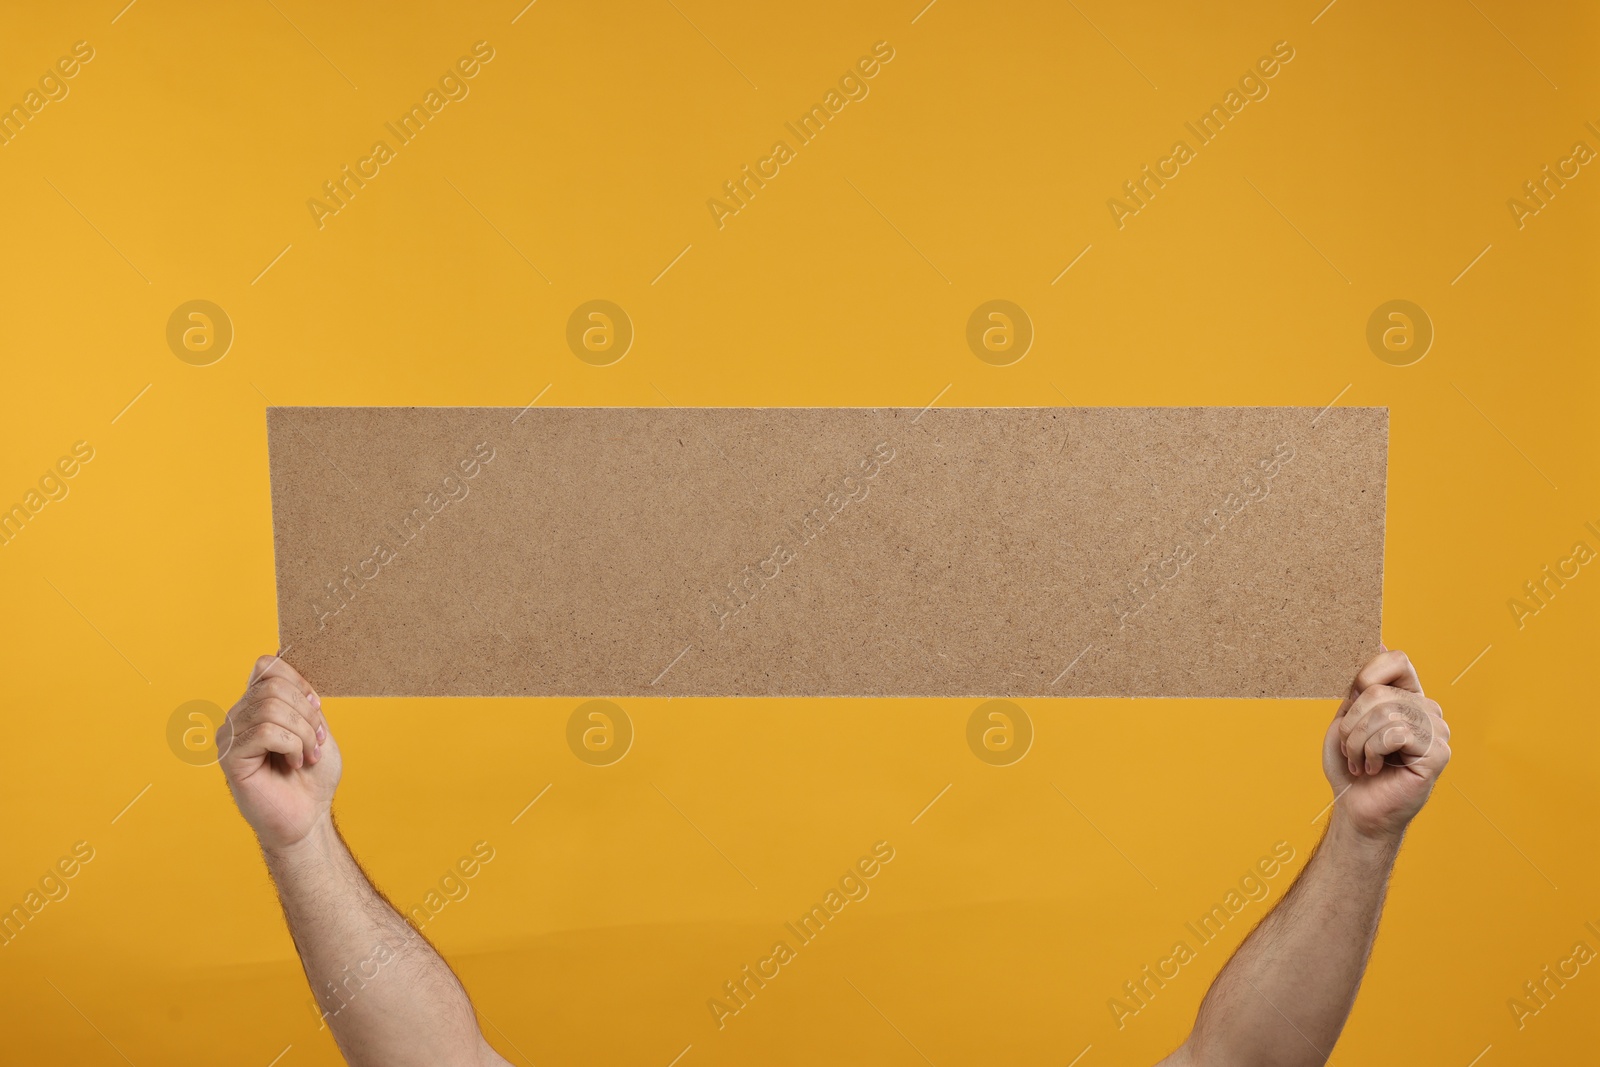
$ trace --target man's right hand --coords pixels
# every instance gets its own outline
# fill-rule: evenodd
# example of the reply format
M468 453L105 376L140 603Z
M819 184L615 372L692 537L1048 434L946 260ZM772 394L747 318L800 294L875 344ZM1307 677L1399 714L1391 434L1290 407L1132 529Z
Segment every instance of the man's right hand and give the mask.
M1359 671L1325 736L1324 770L1336 794L1334 820L1344 819L1364 836L1398 840L1428 798L1451 757L1449 727L1438 704L1425 696L1418 674L1404 652L1384 650Z
M322 712L320 698L298 672L277 656L263 656L255 662L244 694L231 709L217 735L218 759L238 808L257 835L264 850L279 851L293 848L329 817L332 798L341 774L342 760Z

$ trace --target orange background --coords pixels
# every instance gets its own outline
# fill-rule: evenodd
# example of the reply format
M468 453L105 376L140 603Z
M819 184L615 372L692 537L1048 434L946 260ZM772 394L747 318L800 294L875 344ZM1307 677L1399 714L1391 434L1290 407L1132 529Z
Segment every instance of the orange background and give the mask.
M688 0L601 4L315 5L289 0L231 6L117 0L12 11L0 43L0 102L18 100L80 39L95 55L0 153L8 216L3 275L0 505L18 501L80 439L96 454L0 553L10 752L0 902L17 902L80 840L95 856L0 954L9 1062L334 1064L256 850L214 767L190 767L167 744L167 721L186 700L230 704L276 632L263 408L281 404L714 405L1387 405L1392 415L1385 639L1411 653L1453 722L1456 759L1403 852L1372 968L1334 1061L1503 1066L1576 1062L1594 1049L1600 981L1587 967L1519 1031L1506 1002L1600 923L1595 824L1594 632L1600 583L1587 566L1519 630L1506 602L1600 522L1594 459L1597 182L1587 165L1520 227L1506 203L1581 140L1599 149L1593 12L1569 3L1530 14L1510 3L1165 6L828 3L781 10ZM626 700L634 747L612 767L586 766L566 746L566 700L329 700L347 760L338 811L360 858L404 908L482 840L496 857L427 928L467 981L498 1048L515 1063L1149 1064L1182 1040L1207 984L1264 903L1252 907L1120 1031L1106 1003L1280 840L1307 855L1329 795L1316 758L1329 702L1028 700L1036 738L1020 763L991 767L966 747L971 700ZM871 889L720 1032L705 1004L877 840L897 850ZM895 49L869 89L719 231L705 203L881 40ZM1280 40L1295 50L1269 87L1121 230L1106 204ZM481 39L496 57L321 230L305 205ZM567 349L567 316L594 297L620 304L637 332L625 359L597 368ZM1024 360L997 368L967 349L968 314L995 297L1018 303L1037 332ZM1393 367L1367 348L1367 318L1391 298L1419 304L1437 332L1425 359ZM219 304L236 332L224 359L193 367L167 347L167 318L192 298Z

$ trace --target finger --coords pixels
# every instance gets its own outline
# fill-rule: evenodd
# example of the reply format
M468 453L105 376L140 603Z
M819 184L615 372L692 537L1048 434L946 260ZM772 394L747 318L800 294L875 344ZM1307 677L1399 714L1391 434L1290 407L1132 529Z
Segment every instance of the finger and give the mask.
M1386 645L1379 641L1379 654L1358 668L1356 675L1334 714L1335 721L1345 714L1353 702L1370 683L1363 683L1363 676L1388 650Z
M247 695L247 702L253 704L270 697L279 699L293 707L297 711L309 719L315 711L306 693L287 678L274 675L259 679L250 688Z
M1377 730L1367 741L1362 750L1363 772L1368 775L1375 775L1383 768L1385 756L1404 747L1411 730L1401 724L1391 724Z
M261 678L267 676L271 673L280 675L303 682L297 671L285 661L280 654L258 656L252 665L246 685L252 685Z
M1371 775L1379 773L1385 764L1384 756L1399 753L1405 762L1410 763L1426 755L1435 739L1431 717L1415 708L1392 708L1369 716L1364 730L1351 736L1350 751L1361 764L1362 774Z
M260 721L238 730L232 740L232 745L229 751L230 761L241 761L266 756L273 753L281 755L291 768L304 766L305 747L302 737L294 731L274 721Z
M285 679L276 677L262 680L253 688L249 699L253 706L263 704L269 700L280 701L289 708L310 733L306 747L309 763L316 763L321 758L321 747L327 738L326 724L320 709L315 708L309 699L292 684Z
M1363 689L1351 703L1339 724L1342 742L1347 755L1354 755L1355 747L1351 740L1352 736L1358 733L1370 715L1376 710L1410 699L1413 695L1405 691L1385 685L1374 685Z
M1351 685L1347 690L1345 695L1336 709L1333 718L1336 723L1345 714L1355 699L1359 696L1360 692L1352 681Z
M272 677L262 678L250 687L250 693L246 694L246 704L258 704L268 697L276 697L304 716L313 729L317 728L318 721L322 721L322 713L301 688L288 679L275 675Z
M319 742L326 739L328 731L326 720L322 717L320 697L305 679L280 656L260 656L252 669L250 681L251 687L266 678L279 678L296 688L305 697L314 713L313 722L319 733Z
M1389 722L1381 725L1368 737L1363 748L1365 774L1372 775L1379 773L1385 765L1386 757L1397 756L1404 765L1413 765L1429 755L1436 741L1431 732L1421 732L1410 722Z
M1358 729L1363 721L1372 711L1390 706L1415 707L1426 713L1437 713L1438 705L1431 700L1410 690L1388 685L1378 684L1367 688L1352 702L1340 724L1341 731L1347 737Z
M1423 772L1436 779L1443 771L1450 761L1452 753L1447 741L1436 738L1431 750L1423 757L1418 760L1417 764L1423 768Z
M314 729L308 720L288 703L276 697L267 697L252 706L248 721L237 728L241 740L247 731L267 725L277 726L294 734L299 741L299 750L305 758L298 761L291 761L292 766L303 766L306 762L314 763L320 758L319 743L316 738Z
M1435 731L1434 722L1443 723L1436 703L1410 691L1389 686L1379 685L1366 690L1354 703L1339 727L1341 734L1341 751L1345 755L1351 775L1361 774L1363 745L1374 730L1386 722L1403 719L1409 722L1421 733L1431 736Z
M321 756L321 746L316 736L316 729L309 720L292 706L275 698L269 698L261 703L259 721L274 723L290 730L301 740L304 757L303 765L317 762Z
M1423 691L1418 674L1404 651L1394 650L1381 652L1366 663L1356 676L1355 685L1358 690L1364 690L1375 685L1388 685L1407 690L1421 695Z
M252 669L249 684L253 685L262 678L271 677L279 677L287 679L310 698L315 698L315 692L313 688L298 671L279 655L259 657ZM313 701L321 703L319 699Z

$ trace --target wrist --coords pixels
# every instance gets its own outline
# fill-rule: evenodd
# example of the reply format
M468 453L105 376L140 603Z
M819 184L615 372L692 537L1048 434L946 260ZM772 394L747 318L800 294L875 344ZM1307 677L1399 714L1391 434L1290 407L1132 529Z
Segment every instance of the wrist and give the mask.
M295 865L326 858L332 855L332 848L339 840L337 830L332 820L331 809L321 811L302 835L295 840L270 840L258 835L258 841L264 856L270 866Z
M1396 828L1392 826L1365 824L1345 814L1339 805L1335 804L1325 839L1329 847L1351 857L1392 864L1401 846L1408 824L1403 824Z

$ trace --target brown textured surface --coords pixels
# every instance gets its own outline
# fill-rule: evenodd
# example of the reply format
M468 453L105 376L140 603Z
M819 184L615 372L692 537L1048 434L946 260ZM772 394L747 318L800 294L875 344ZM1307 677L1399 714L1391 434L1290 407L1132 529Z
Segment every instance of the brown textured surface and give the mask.
M861 409L327 408L268 409L281 645L325 695L1115 696L1324 698L1338 695L1379 643L1388 411L1376 408L1145 408Z

